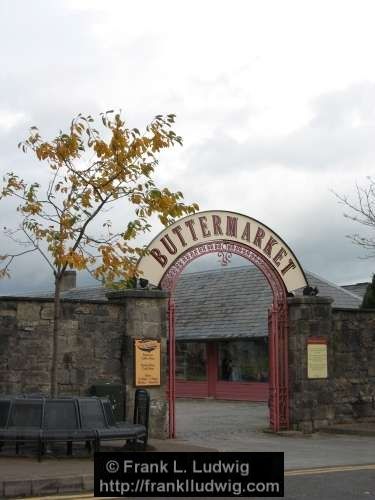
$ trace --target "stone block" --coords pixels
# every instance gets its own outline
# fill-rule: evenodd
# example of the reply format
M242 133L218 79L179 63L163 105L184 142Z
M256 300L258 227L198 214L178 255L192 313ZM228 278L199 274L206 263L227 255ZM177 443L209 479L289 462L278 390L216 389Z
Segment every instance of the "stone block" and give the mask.
M17 330L17 320L16 316L4 316L0 318L0 323L1 333L4 335L11 335L13 336L15 331Z
M157 307L147 307L143 312L142 316L142 320L145 322L153 322L160 323L160 309Z
M18 302L19 301L15 300L10 301L6 300L4 301L0 301L0 311L3 310L12 310L17 311L17 306Z
M76 307L75 312L75 316L91 314L92 312L92 306L89 304L80 304Z
M51 320L54 318L54 305L53 303L49 303L47 304L43 304L41 307L40 312L40 316L42 319L46 319Z
M374 409L371 401L357 401L352 404L354 418L362 418L371 417L375 415L375 407Z
M335 422L333 422L339 424L343 424L352 423L353 422L353 418L345 416L343 416L339 414L337 414L335 418Z
M150 437L161 439L165 439L167 436L167 401L161 399L159 400L151 399L150 410Z
M332 403L335 395L331 384L329 384L329 385L317 392L317 401L319 405L326 405Z
M80 323L76 320L69 319L65 319L60 322L61 333L62 331L64 335L69 331L71 330L74 331L78 330L78 325Z
M75 379L77 384L86 384L87 380L86 372L84 369L80 368L76 368L75 371Z
M106 304L97 304L95 308L95 315L99 317L101 316L105 316L107 321L109 314L108 309L108 305Z
M326 419L314 419L313 422L313 430L316 431L322 428L329 426L330 423L332 423L330 420Z
M10 344L10 339L11 339L10 335L0 335L0 352L7 352L8 348Z
M146 338L156 338L161 335L160 334L160 326L154 322L145 322L143 325L143 333Z
M110 305L108 307L108 315L111 320L118 320L121 313L121 311L120 306Z
M78 492L82 491L83 484L82 477L83 476L67 476L65 477L61 477L57 479L57 483L58 493Z
M22 497L27 496L31 496L32 490L32 480L24 480L5 480L3 483L3 488L4 498L8 498L20 496Z
M342 417L346 417L346 419L349 415L352 419L353 417L353 409L351 404L344 402L346 403L339 402L341 403L336 403L336 416L340 415Z
M68 319L73 319L75 315L75 311L77 306L77 304L68 302L62 302L61 313L61 317L63 320Z
M45 478L41 479L33 479L32 482L32 495L41 495L54 494L58 493L58 484L56 479L50 478Z
M8 365L9 371L9 379L12 379L14 382L13 378L19 380L19 374L17 374L17 370L22 369L20 368L25 368L25 357L24 355L20 353L21 354L14 354L9 357L7 365Z
M37 328L39 324L38 321L19 320L18 323L18 336L22 338L28 336L28 332L34 332Z
M300 431L301 431L306 434L311 434L313 431L313 425L312 421L302 421L304 422L300 422L298 426Z
M82 476L82 489L85 491L93 491L94 487L94 476L89 474Z
M50 372L49 371L30 370L24 371L21 372L21 378L20 380L23 386L26 387L32 383L33 385L38 387L39 386L49 380L50 376Z
M21 300L18 304L17 316L19 321L37 321L41 318L40 317L41 304L36 302L37 303L29 302L21 302Z
M16 317L17 313L18 312L14 309L10 308L8 309L0 309L0 317Z
M322 405L315 408L313 408L311 412L311 416L313 420L317 420L328 419L332 418L332 416L334 412L332 411L332 407Z
M120 360L112 358L113 359L108 359L104 361L103 366L103 371L109 373L120 373L121 369L121 365Z

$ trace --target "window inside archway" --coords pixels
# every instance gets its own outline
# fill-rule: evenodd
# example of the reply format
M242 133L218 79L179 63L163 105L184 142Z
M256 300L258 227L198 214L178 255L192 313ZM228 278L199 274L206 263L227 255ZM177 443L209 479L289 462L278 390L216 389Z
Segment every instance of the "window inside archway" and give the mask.
M268 346L267 337L262 338L246 340L247 341L238 340L222 342L218 342L217 346L218 350L218 379L223 381L242 382L268 382Z
M184 380L199 381L207 379L207 359L206 344L197 342L176 342L176 378L179 380Z

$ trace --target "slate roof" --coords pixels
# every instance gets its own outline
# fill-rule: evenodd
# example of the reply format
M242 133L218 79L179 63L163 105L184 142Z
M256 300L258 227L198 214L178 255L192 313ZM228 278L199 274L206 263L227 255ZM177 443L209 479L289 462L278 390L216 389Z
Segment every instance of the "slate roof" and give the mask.
M182 340L192 340L257 337L267 335L267 311L272 302L272 292L263 274L254 266L244 266L235 268L185 274L180 277L176 290L176 338ZM319 295L332 297L334 300L333 307L356 308L361 304L361 298L332 283L327 282L315 274L307 272L306 275L310 285L319 289ZM295 294L302 294L302 289Z
M107 301L105 294L107 290L102 286L91 286L89 287L79 287L71 289L61 293L61 298L64 300L77 300L91 302L103 301ZM3 294L0 296L8 296L22 298L46 298L53 299L53 291L42 291L38 292L34 291L27 291L25 292L14 293L8 294Z
M362 301L361 297L350 291L345 289L344 288L322 278L314 273L310 272L306 272L306 276L308 281L311 286L318 288L320 296L331 297L334 301L331 307L344 308L357 308L361 305ZM296 295L302 295L302 289L296 292Z
M176 290L176 337L181 340L192 340L259 337L267 334L267 311L272 302L272 293L264 276L256 267L247 265L239 267L183 274L179 279ZM331 297L335 300L332 306L343 308L358 308L362 301L361 297L310 272L306 272L306 276L311 286L319 288L319 295ZM62 298L66 300L77 300L90 302L107 301L105 288L101 286L92 286L72 289L62 293ZM12 296L38 298L53 298L53 293L49 291L12 294ZM302 295L302 290L295 292Z
M63 292L62 295L63 298L69 300L94 301L107 301L107 298L105 294L107 290L102 286L91 286L93 287L76 288Z
M367 287L370 283L368 282L360 282L362 283L358 283L349 285L344 285L341 287L363 298L365 294Z

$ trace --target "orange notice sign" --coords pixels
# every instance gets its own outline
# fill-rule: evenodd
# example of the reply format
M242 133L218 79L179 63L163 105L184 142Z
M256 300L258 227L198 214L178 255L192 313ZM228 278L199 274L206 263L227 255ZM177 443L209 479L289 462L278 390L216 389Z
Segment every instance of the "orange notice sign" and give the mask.
M160 386L160 375L161 345L160 340L156 339L136 339L134 343L135 361L134 359L135 373L135 387L141 387Z

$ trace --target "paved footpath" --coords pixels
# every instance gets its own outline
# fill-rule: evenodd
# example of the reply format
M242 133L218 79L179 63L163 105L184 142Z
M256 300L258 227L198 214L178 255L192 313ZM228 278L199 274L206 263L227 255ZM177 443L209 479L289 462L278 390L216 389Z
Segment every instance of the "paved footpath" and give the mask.
M284 496L284 500L299 500L303 499L314 500L354 500L375 499L375 486L374 475L375 465L371 468L364 466L357 466L355 467L329 468L293 471L287 471L285 475ZM80 494L71 494L36 497L32 500L89 500L94 498L92 493L82 493ZM195 497L195 500L203 500L203 497ZM229 497L221 497L221 500L229 499ZM153 497L157 500L166 497ZM135 497L127 497L129 500ZM145 497L137 497L140 500Z
M35 457L0 457L0 498L6 498L62 494L66 494L70 492L93 491L93 459L89 457L81 458L62 457L58 458L44 457L40 463ZM179 452L184 451L196 452L205 451L217 451L216 449L212 449L174 440L150 440L150 450ZM102 446L103 452L111 446L111 451L121 450L123 443L117 441L108 443L108 447Z
M375 435L354 435L317 433L310 435L305 435L301 433L286 433L282 435L276 435L263 432L268 424L268 409L266 405L257 403L202 400L180 400L177 405L177 438L192 445L206 446L223 451L279 451L284 452L286 469L308 468L313 467L360 464L375 464Z
M375 479L375 436L340 435L319 433L309 436L297 433L290 433L283 436L263 433L264 429L267 425L267 407L261 404L199 400L182 401L177 403L177 440L151 440L150 443L156 451L246 451L281 451L285 453L286 485L291 487L290 494L285 498L307 498L303 493L304 477L299 476L298 470L339 466L334 473L326 475L324 471L318 472L317 479L308 479L311 484L317 481L329 481L333 489L341 474L351 475L356 474L363 478L363 494L367 495L366 491L371 491L369 498L375 497L370 485ZM93 489L93 460L89 458L64 458L58 459L47 457L39 463L36 458L16 457L1 457L0 462L0 498L65 494L70 492L89 491ZM344 467L361 464L362 468L357 471ZM321 494L318 498L334 499ZM371 464L370 469L366 469L365 464ZM314 472L308 474L315 476Z

